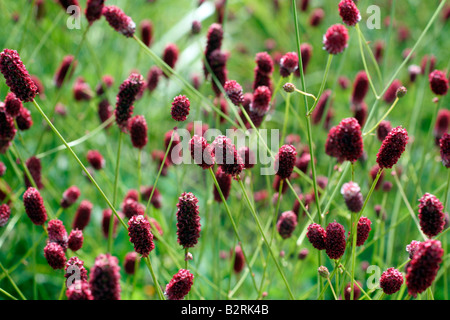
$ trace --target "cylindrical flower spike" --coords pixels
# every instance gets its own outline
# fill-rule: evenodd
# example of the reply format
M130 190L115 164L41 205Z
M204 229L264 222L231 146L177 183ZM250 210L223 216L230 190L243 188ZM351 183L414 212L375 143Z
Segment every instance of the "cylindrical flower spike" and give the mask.
M77 61L74 60L74 56L70 55L64 57L62 62L60 66L56 72L54 77L54 81L55 85L57 88L61 88L66 78L70 78L72 75L77 65ZM69 70L70 68L70 74L68 74Z
M385 294L391 295L399 291L404 281L402 273L398 270L394 268L388 268L387 270L382 273L380 280L380 286Z
M140 215L144 215L145 213L145 208L138 202L132 199L126 199L123 204L123 208L122 208L124 215L130 219L134 216Z
M131 18L124 13L121 9L116 6L105 6L102 10L102 14L110 25L112 27L118 32L122 34L127 37L133 37L135 31L136 25Z
M223 38L223 30L221 25L216 23L215 23L210 26L210 27L207 34L207 43L205 51L205 55L206 61L210 66L211 64L210 56L213 51L214 51L221 48L221 46ZM208 69L205 64L203 68L204 70L205 78L209 73Z
M148 47L150 46L153 40L153 25L151 21L149 20L143 20L140 24L140 28L141 38L142 42Z
M349 26L354 26L361 20L361 16L360 13L353 0L342 0L339 4L338 9L339 7L339 13L343 20L343 22Z
M394 102L397 96L397 91L402 85L402 83L397 79L395 79L387 89L383 98L384 99L386 103L391 104Z
M363 197L358 184L352 181L349 182L344 184L341 189L341 193L343 196L347 207L350 211L354 213L358 213L362 208L363 204Z
M231 176L223 172L222 168L219 166L215 174L215 176L219 185L221 191L226 201L228 198L231 190L231 186L232 178ZM214 196L214 200L219 203L222 202L222 198L220 196L219 192L214 183L213 190Z
M75 252L82 248L83 244L83 240L84 240L82 231L77 229L73 229L69 235L68 244L69 249Z
M25 210L28 216L35 225L43 225L47 219L47 215L43 200L38 190L30 186L24 194L23 199Z
M430 87L434 94L439 95L446 95L448 90L449 86L448 80L444 72L439 70L435 70L429 74L429 79Z
M65 209L69 207L77 201L81 193L78 187L76 186L72 186L70 187L64 191L61 202L60 203L61 207Z
M234 80L227 80L224 85L224 89L228 97L234 105L238 106L242 103L244 99L243 94L243 90L240 84L238 83Z
M126 254L124 264L124 269L127 274L131 275L135 274L136 268L136 260L139 259L139 258L136 252L130 252Z
M427 241L420 243L411 261L406 268L406 282L408 289L408 293L413 296L421 293L431 286L438 272L440 263L442 262L442 257L444 252L441 246L441 242L437 240L427 240Z
M440 146L440 152L443 165L447 168L450 168L450 134L446 133L445 133L440 140L439 144Z
M121 290L120 283L120 268L118 265L118 259L110 254L100 254L96 259L93 267L90 273L90 283L92 294L95 300L120 300L120 294Z
M360 71L356 76L353 87L352 100L353 104L358 104L363 102L366 95L369 89L369 82L368 77L365 71Z
M280 147L280 148L275 160L275 166L276 174L282 179L288 179L292 173L295 165L297 153L295 147L291 145L284 145Z
M320 224L313 223L308 226L307 234L306 234L310 242L313 246L315 248L319 250L324 250L326 247L325 243L326 237L326 232Z
M361 128L358 122L355 118L346 118L341 121L338 126L336 126L334 130L330 130L326 145L326 148L332 148L332 150L327 150L327 154L337 157L339 162L345 160L354 162L362 156L363 152L363 143L361 131Z
M200 219L198 208L198 199L191 193L184 192L179 198L177 205L178 210L176 214L177 218L177 229L178 243L184 248L189 248L194 247L197 243L200 236L200 232L201 228Z
M344 25L340 24L335 24L330 27L325 34L323 39L324 49L330 54L338 54L342 52L348 45L348 32Z
M0 204L0 227L2 227L6 225L10 217L11 213L10 207L6 204L2 204L1 206Z
M140 115L137 115L130 120L129 125L129 129L132 143L135 148L141 149L145 147L147 143L148 140L147 135L147 125L146 121L144 117Z
M419 200L419 220L422 232L430 238L434 237L443 231L445 222L444 219L445 218L443 210L444 209L443 205L436 196L426 193Z
M178 60L179 51L177 46L175 44L171 43L167 44L164 50L162 59L170 68L174 69L176 64Z
M195 134L191 140L190 139L189 146L190 150L192 159L193 159L195 164L197 164L205 170L211 168L214 164L213 148L209 145L204 137L196 135Z
M190 107L190 102L188 98L184 95L180 95L175 97L172 103L171 114L172 118L176 121L185 121L188 115L189 115Z
M56 270L61 269L63 269L66 263L66 258L64 250L60 245L55 242L48 242L46 246L44 248L44 255L47 261L50 266L51 267Z
M72 227L73 229L77 229L84 230L84 229L88 224L89 223L92 210L93 206L92 203L87 200L83 200L77 209L73 223Z
M343 226L337 222L333 222L328 225L326 229L325 248L327 254L330 259L339 259L344 254L346 245L345 235L345 231Z
M16 96L18 98L24 102L28 102L32 101L38 92L38 88L37 87L31 78L25 66L22 62L17 51L8 49L4 49L0 54L0 71L5 78L7 85L10 89Z
M377 129L377 135L378 139L382 142L386 137L392 129L391 123L389 121L385 120L384 120L382 121L381 121Z
M440 146L439 145L439 141L443 135L444 134L448 132L450 124L450 110L444 109L440 109L437 116L435 126L433 132L433 134L435 138L436 145Z
M90 25L97 20L101 18L105 0L87 0L86 4L86 8L85 12L86 18L88 21Z
M271 92L269 88L265 86L261 86L257 88L256 89L253 94L253 98L252 102L250 106L250 111L254 112L259 115L262 116L266 114L269 111L270 107L271 96Z
M104 209L102 213L102 224L101 222L102 227L102 231L105 238L108 238L109 234L110 218L114 219L113 226L113 235L111 236L115 237L118 221L117 217L113 214L111 209Z
M41 164L41 160L33 156L26 161L26 165L38 189L42 189L43 185L41 181L41 173L42 169ZM27 188L31 187L33 185L29 179L28 180L28 175L24 175L25 184Z
M6 111L4 107L0 107L0 140L8 141L9 142L13 140L15 136L17 131L14 124L14 118L11 117Z
M280 60L280 75L283 77L287 77L298 69L299 61L299 60L298 56L296 52L287 52Z
M129 220L128 225L129 225L128 230L128 235L130 236L130 240L134 245L135 251L143 256L144 258L148 256L150 252L154 249L153 236L150 229L150 224L146 218L142 215L135 215Z
M321 120L323 116L328 101L331 96L332 92L331 90L327 89L322 94L311 116L312 122L314 124L318 124Z
M147 89L151 92L153 92L156 88L159 82L160 77L164 74L163 73L161 69L157 66L152 66L149 71L147 77Z
M271 77L274 69L272 57L266 52L261 52L256 54L255 63L256 61L256 66L254 70L254 75L253 90L255 90L261 86L267 86L272 92L272 82Z
M384 140L381 146L377 155L377 162L380 168L392 168L398 161L402 154L405 150L406 145L408 142L408 135L406 130L400 126L392 129Z
M277 224L277 228L278 232L283 239L286 239L292 236L293 231L294 231L297 225L297 215L292 211L287 211L282 213L278 220Z
M89 150L87 153L87 160L92 167L96 170L100 170L104 167L105 163L105 161L102 155L99 151L95 150Z
M27 108L23 107L22 107L20 111L20 113L16 118L17 126L21 131L28 130L33 124L33 122L30 111Z
M64 277L67 279L73 276L79 277L79 280L83 281L87 281L88 279L88 274L86 269L84 266L84 262L77 257L75 256L70 258L67 262L65 266L65 273Z
M368 238L369 234L371 230L371 220L365 217L361 217L358 223L357 228L357 239L356 246L362 246Z
M131 117L134 107L133 105L136 98L142 91L144 88L144 79L141 74L133 73L119 86L119 92L116 99L117 100L116 105L115 113L116 121L119 127L123 132L127 132L128 128L128 122Z
M234 177L238 176L244 168L244 164L242 159L237 152L236 148L230 139L225 136L221 135L222 136L217 136L212 145L215 159L217 164L222 168L223 172L230 175Z
M167 286L164 293L168 300L181 300L188 294L191 289L193 282L194 277L188 270L184 269L180 269L177 274L175 274Z
M10 92L6 95L4 103L4 107L7 113L10 117L16 118L20 113L21 108L23 108L23 105L20 99L19 100L13 92Z
M49 242L54 242L58 244L62 247L64 251L66 251L68 246L68 235L66 230L61 220L53 219L55 220L50 220L48 223L47 229L49 240Z
M234 249L234 259L233 268L234 272L238 274L239 273L242 271L245 265L245 258L240 245L237 245ZM232 251L232 257L233 255L233 249Z

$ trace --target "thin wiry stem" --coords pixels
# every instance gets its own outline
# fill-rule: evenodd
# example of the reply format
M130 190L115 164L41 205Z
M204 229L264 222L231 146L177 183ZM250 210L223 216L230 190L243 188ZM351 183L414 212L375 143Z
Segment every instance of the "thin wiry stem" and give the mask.
M149 257L145 257L147 258L143 258L150 272L160 300L165 300L164 294L163 293L159 284L155 273L152 266L151 261Z

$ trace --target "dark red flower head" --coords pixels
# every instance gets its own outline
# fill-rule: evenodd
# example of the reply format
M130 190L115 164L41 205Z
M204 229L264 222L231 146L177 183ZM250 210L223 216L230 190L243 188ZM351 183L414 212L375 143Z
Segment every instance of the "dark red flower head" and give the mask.
M405 150L406 145L408 141L408 135L406 130L400 126L392 129L384 140L381 146L377 155L377 162L380 168L392 168L398 161L400 157Z
M318 224L314 223L309 225L307 230L307 234L306 234L310 242L313 246L315 248L319 250L323 250L326 248L325 243L326 237L326 233L322 226Z
M286 238L292 237L291 236L297 225L297 215L292 211L286 211L281 214L278 220L277 224L277 228L278 232L283 239L288 239Z
M20 99L19 100L13 92L9 92L6 96L5 98L4 105L5 110L8 115L14 118L16 118L20 113L21 108L23 108L23 105Z
M359 11L353 0L342 0L339 4L339 13L343 20L343 22L349 26L354 26L361 20L361 16Z
M335 24L330 27L325 34L323 39L324 49L330 54L338 54L342 52L348 45L348 34L347 30L344 25L340 24Z
M395 79L388 88L386 92L385 91L384 99L387 103L391 104L394 102L397 97L397 91L402 85L402 83L397 79Z
M25 131L23 130L28 130L33 124L33 122L30 111L27 108L23 107L22 107L20 111L20 113L16 118L17 125L19 129L20 130Z
M355 280L353 287L353 300L358 300L361 294L361 290L358 286L356 281ZM344 299L347 300L351 300L351 283L348 283L344 290ZM361 287L361 285L358 280L358 283Z
M92 203L87 200L83 200L77 209L73 223L72 228L74 229L78 229L83 230L88 224L89 223L92 210L93 206Z
M70 258L67 262L65 266L65 273L64 277L67 279L73 275L78 274L79 276L79 280L83 281L87 281L88 280L88 276L86 268L84 266L84 262L77 257L75 256Z
M109 99L102 99L98 104L98 115L101 122L103 123L109 119L112 115L113 113L113 109L108 100ZM105 127L108 128L111 126L111 123L110 123Z
M318 124L320 122L322 118L327 105L327 103L332 93L331 89L326 89L322 94L311 116L313 125L314 124Z
M219 185L221 191L226 201L228 199L231 188L232 177L229 175L223 172L222 167L219 166L216 171L215 176ZM218 190L214 184L213 190L214 196L214 200L219 203L223 201Z
M192 22L191 29L191 33L195 35L200 33L202 25L201 26L201 21L197 20L195 20Z
M222 41L223 39L223 30L221 25L220 24L214 23L209 28L207 35L207 42L206 46L205 53L206 62L210 65L211 65L210 54L216 50L221 48ZM208 68L207 68L205 64L203 68L204 70L205 78L209 73Z
M254 91L253 95L253 99L252 102L250 106L250 111L251 111L261 116L265 115L269 110L270 108L271 95L272 95L270 90L268 87L264 86L260 86Z
M355 118L346 118L341 121L335 130L330 130L326 145L326 153L339 159L337 161L349 161L354 162L362 156L363 152L363 143L361 131L361 128L358 122Z
M437 235L443 231L445 222L444 219L445 218L443 210L444 208L442 204L437 197L429 193L425 193L419 200L419 215L418 215L421 228L424 234L431 238Z
M59 269L63 269L66 263L66 258L64 250L60 245L55 242L48 242L46 246L44 248L44 255L48 263L52 268L56 270Z
M66 10L71 6L79 6L78 0L58 0L59 4Z
M435 70L429 74L429 79L430 87L434 94L439 95L446 95L448 90L449 86L448 80L444 72L439 70Z
M244 167L245 169L249 169L253 168L256 163L256 158L255 154L249 147L243 146L238 151L239 156L241 157L244 163Z
M72 186L67 189L64 192L62 196L62 199L60 203L61 207L65 209L69 207L74 203L76 202L79 197L81 193L78 187L76 186Z
M64 251L66 251L68 246L68 235L62 221L57 219L53 219L55 220L50 220L48 223L47 230L49 239L49 242L54 242L58 244L62 247Z
M68 300L71 301L76 301L93 300L93 297L91 292L89 283L86 281L76 280L67 288L66 295Z
M450 122L450 111L446 109L439 109L433 133L435 138L436 145L440 146L439 145L439 141L444 133L447 133L449 128Z
M377 136L380 141L383 141L392 129L391 123L389 121L385 120L381 121L377 129Z
M188 270L184 269L180 269L177 274L175 274L167 286L164 293L168 300L181 300L188 294L191 289L193 282L194 276Z
M242 271L245 265L245 258L242 249L240 245L237 245L234 249L234 259L233 268L234 272L238 274L239 273ZM233 251L232 249L232 253L233 255Z
M63 84L66 77L66 76L70 78L72 75L77 65L77 61L74 60L74 56L70 55L66 55L63 59L60 66L56 72L54 78L55 87L60 88ZM68 76L69 68L70 69L70 73Z
M402 273L398 270L394 268L389 268L381 275L380 282L380 286L385 294L391 295L399 291L404 281Z
M124 269L126 273L131 275L135 274L136 268L136 260L139 259L139 258L136 252L130 252L126 254L124 264Z
M74 99L77 101L89 101L94 95L94 94L89 85L82 77L78 77L75 82L73 87L73 91Z
M407 251L409 255L409 259L412 259L414 255L417 251L421 242L420 241L412 240L410 244L406 246L406 251Z
M96 170L100 170L104 167L105 163L105 161L102 155L99 151L95 150L89 150L87 153L87 160L92 167Z
M359 104L352 104L351 106L351 110L353 113L355 120L356 118L358 122L361 127L363 127L365 123L366 119L368 115L368 109L367 105L364 101Z
M188 98L184 95L180 95L175 97L172 103L171 114L172 118L176 121L185 121L188 115L189 115L190 107L190 102Z
M77 229L73 229L75 230L72 230L69 236L68 243L68 247L74 252L75 252L82 248L83 244L83 240L84 240L82 231Z
M13 118L6 112L5 108L0 106L0 140L8 141L8 142L13 140L17 131L14 124L14 118Z
M190 140L189 146L192 158L195 164L197 164L205 170L211 168L214 164L213 148L209 145L204 137L196 135Z
M102 12L104 5L104 1L106 0L87 0L85 14L88 21L90 25L97 20L101 19Z
M32 187L29 187L23 196L23 201L26 213L31 220L35 225L43 225L47 219L47 215L43 200L38 190Z
M141 149L145 147L147 143L148 140L147 135L147 125L146 121L144 117L140 115L137 115L130 120L129 125L129 130L131 138L132 143L135 148Z
M179 198L177 205L178 210L176 214L177 216L177 230L178 242L183 248L187 248L194 247L197 243L200 236L201 225L200 224L200 218L198 208L198 199L191 193L184 192Z
M4 49L0 54L0 71L5 78L7 85L10 89L16 96L18 98L24 102L28 102L32 101L38 92L38 88L37 87L31 78L25 66L22 62L17 51L9 49Z
M224 86L227 79L227 74L228 72L226 68L226 64L229 54L218 49L214 51L209 55L209 63L212 72L216 79L213 79L212 84L212 88L217 96L220 96L221 92L220 86Z
M162 59L170 68L174 69L176 63L178 59L179 52L178 48L175 44L171 43L167 44L164 50Z
M108 239L109 233L109 229L111 218L114 219L113 224L113 237L115 237L118 221L117 217L114 215L111 209L104 209L102 213L102 220L101 224L104 237Z
M148 256L150 252L154 249L153 236L150 229L150 224L146 218L142 215L135 215L128 221L128 235L130 236L130 240L134 245L135 251L143 256L144 258Z
M302 61L303 71L305 73L310 60L312 56L312 52L313 48L309 43L302 43L300 47L301 57ZM299 75L300 74L298 68L295 73L297 75Z
M298 56L296 52L287 52L280 60L280 75L283 77L287 77L298 69L299 61L299 60Z
M442 257L444 252L441 246L441 242L437 240L427 240L427 241L420 243L411 261L406 268L406 282L408 289L408 293L413 296L421 293L431 286L438 272L440 263L442 262Z
M115 6L105 6L102 10L102 14L110 25L112 27L118 32L122 34L127 37L131 37L134 35L136 26L132 19L123 12L119 7Z
M365 71L360 71L356 76L353 87L352 100L353 103L356 104L362 103L369 89L369 82L368 77Z
M162 198L160 193L158 189L156 187L155 190L153 193L152 200L151 198L151 203L154 207L158 209L161 208L162 204ZM148 201L152 192L153 188L153 186L148 187L142 186L141 187L140 192L142 196L143 200Z
M286 179L290 177L294 168L296 160L297 153L295 147L291 145L282 145L279 150L275 160L275 166L276 174L282 179Z
M149 71L147 77L147 89L151 92L153 92L156 88L159 82L160 76L164 74L163 73L161 69L157 66L152 66Z
M138 202L132 199L129 199L129 198L124 201L122 210L126 217L130 219L134 216L139 215L143 215L145 214L145 210L143 206Z
M217 137L212 144L214 156L218 165L222 168L223 172L232 176L235 177L241 173L244 168L244 163L242 158L238 154L235 146L230 139L222 135Z
M10 217L11 212L10 208L7 204L3 204L1 205L0 206L0 227L2 227L6 225Z
M371 220L365 217L361 217L358 223L357 228L357 240L356 245L359 246L363 245L367 239L371 230Z
M234 105L238 106L242 103L244 99L243 94L243 90L240 84L238 83L234 80L227 80L224 85L224 89L228 97L232 102Z
M450 168L450 134L446 133L445 133L440 140L440 152L443 165L447 168Z
M41 179L41 172L42 170L41 163L40 159L39 159L34 156L33 156L26 161L26 165L38 189L42 189L43 185ZM34 186L28 178L28 175L24 175L25 184L27 188Z
M363 203L363 197L361 193L360 188L358 184L352 181L349 182L344 184L343 185L341 189L341 194L343 195L347 208L352 212L357 213L362 209Z
M153 25L151 21L149 20L143 20L140 24L140 29L142 42L147 46L149 47L151 44L153 40Z
M325 16L325 11L321 8L315 8L311 13L309 22L312 27L316 27L319 26Z
M119 92L116 98L116 106L115 113L116 121L120 129L124 132L126 132L128 128L128 122L131 117L134 107L133 105L135 101L137 96L141 93L144 88L144 79L141 74L133 73L119 86Z
M330 259L337 259L341 258L345 251L346 244L344 227L340 224L336 222L333 222L328 225L326 229L325 248L327 254Z
M118 265L118 259L110 254L100 254L96 259L94 265L91 270L90 275L90 282L91 290L94 300L120 300L120 294L121 290L120 283L120 268Z
M274 68L273 61L270 55L266 52L258 52L255 59L256 65L254 71L254 75L253 90L256 90L260 86L267 86L271 91L273 86L271 78Z

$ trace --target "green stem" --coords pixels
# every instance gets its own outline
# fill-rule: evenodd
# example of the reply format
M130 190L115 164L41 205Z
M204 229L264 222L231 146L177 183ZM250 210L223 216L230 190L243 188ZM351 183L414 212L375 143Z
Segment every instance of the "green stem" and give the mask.
M379 121L373 128L363 134L363 137L371 133L372 132L377 129L377 128L380 124L390 113L393 110L397 103L399 99L398 97L397 97L392 105Z
M291 299L293 300L295 299L291 290L288 282L274 253L271 247L263 230L260 222L256 212L248 196L244 186L241 179L238 180L238 181L251 212L256 223L260 233L268 249L271 256L274 261L279 272L285 284L286 288L287 289Z
M313 112L317 105L322 94L324 90L327 79L333 56L334 55L330 54L329 53L326 66L324 74L322 81L317 98L314 97L315 101L310 111L306 113L308 118ZM302 93L306 95L305 96L309 94L304 93Z
M155 274L149 257L145 257L147 258L143 258L150 272L160 300L165 300L165 298L160 286L158 282L157 278Z
M14 288L21 298L23 300L27 300L12 278L11 277L8 272L3 266L0 262L0 267Z
M76 161L86 174L91 181L93 183L115 215L121 223L126 230L127 226L114 207L103 191L98 184L84 165L69 145L49 119L35 100L33 100L33 103L41 115L49 125L54 133L56 134L66 147Z
M361 32L358 24L357 23L355 27L358 33L358 37L359 43L360 52L364 67L365 71L367 75L370 86L377 100L379 97L373 84L371 76L369 71L367 65L363 48L362 41Z

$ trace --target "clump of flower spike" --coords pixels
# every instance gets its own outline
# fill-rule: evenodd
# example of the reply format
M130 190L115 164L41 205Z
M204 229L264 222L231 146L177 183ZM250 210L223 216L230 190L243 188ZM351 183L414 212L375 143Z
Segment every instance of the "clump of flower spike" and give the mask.
M419 216L418 214L421 229L424 234L431 238L437 235L443 231L445 222L444 221L444 214L443 210L444 208L442 204L437 197L429 193L425 193L419 200Z
M346 245L345 236L345 232L344 227L340 224L336 222L333 222L328 225L326 229L325 248L327 254L330 259L339 259L344 254Z
M377 155L377 162L380 168L392 168L398 161L400 157L405 150L406 145L408 142L408 136L407 131L400 126L392 129L383 141L381 146Z
M154 249L153 236L150 229L150 224L146 218L142 215L135 215L129 220L128 225L129 225L128 230L128 235L130 236L130 240L134 245L135 251L143 256L144 258L148 256L150 252Z
M116 104L115 115L117 124L123 132L127 132L128 128L128 122L131 117L134 107L133 105L136 98L142 91L144 87L144 80L141 74L133 73L119 86L119 92L116 99Z
M25 210L28 216L35 225L43 225L47 219L47 215L43 200L38 190L30 186L24 194L23 199Z

